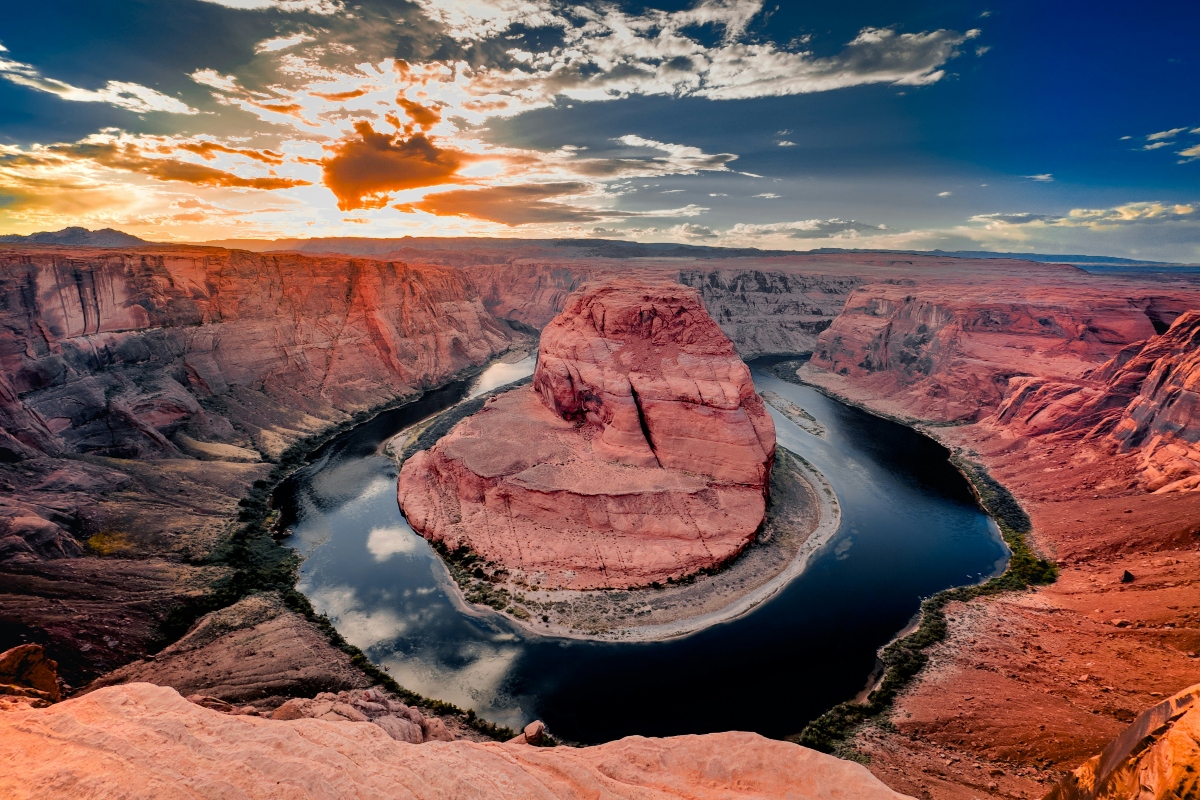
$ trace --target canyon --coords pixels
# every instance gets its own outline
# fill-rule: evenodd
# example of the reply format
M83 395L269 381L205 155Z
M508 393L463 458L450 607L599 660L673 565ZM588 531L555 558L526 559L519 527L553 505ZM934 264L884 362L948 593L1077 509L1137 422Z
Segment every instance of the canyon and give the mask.
M277 461L311 437L454 379L511 347L528 345L585 282L629 276L693 288L742 358L813 351L796 380L924 430L1007 486L1032 519L1031 543L1061 568L1057 583L948 606L946 639L928 649L929 663L888 712L888 725L863 727L851 742L875 775L899 793L944 798L1039 796L1118 734L1139 712L1200 679L1200 609L1194 576L1200 564L1195 347L1200 291L1188 281L1093 275L1065 265L878 253L705 259L512 256L462 247L424 261L153 245L118 249L0 247L0 647L39 642L58 663L69 694L107 672L126 670L113 679L158 683L238 702L358 690L371 682L315 621L281 600L229 611L249 594L221 549L248 508L238 503L270 482ZM222 668L261 657L240 679L223 683ZM135 691L126 683L31 714L53 711L107 692ZM315 671L284 680L296 663L317 664ZM115 703L93 713L134 713ZM186 643L185 632L211 631Z
M532 388L517 389L491 399L477 414L459 423L435 447L409 457L400 473L398 494L401 508L415 531L453 551L467 548L531 586L574 589L627 588L674 580L730 561L749 544L765 515L767 486L775 451L775 428L732 344L704 309L697 292L678 285L653 285L624 280L591 285L568 297L563 312L543 328Z

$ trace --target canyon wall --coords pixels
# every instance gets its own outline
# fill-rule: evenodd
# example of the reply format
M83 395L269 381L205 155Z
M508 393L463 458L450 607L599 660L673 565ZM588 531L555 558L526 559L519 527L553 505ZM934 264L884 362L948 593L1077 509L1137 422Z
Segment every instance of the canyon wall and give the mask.
M820 336L812 361L799 370L800 378L850 402L918 425L963 458L979 463L1014 496L1033 522L1029 543L1060 567L1056 583L947 606L946 640L925 651L930 663L896 702L886 727L859 731L853 745L871 759L871 770L900 792L958 800L987 796L1039 796L1113 737L1144 708L1196 681L1196 654L1200 652L1200 604L1196 595L1200 506L1196 380L1200 290L1183 278L1151 281L1032 271L1024 278L914 274L902 279L867 282L852 294L843 313ZM1175 767L1159 759L1157 775L1175 775Z
M494 356L524 337L486 312L458 270L445 267L413 267L388 261L250 253L203 248L157 246L128 251L75 248L0 248L0 428L0 648L31 641L45 642L73 684L144 655L173 610L206 594L227 570L201 563L238 517L238 502L290 443L370 408L410 397Z

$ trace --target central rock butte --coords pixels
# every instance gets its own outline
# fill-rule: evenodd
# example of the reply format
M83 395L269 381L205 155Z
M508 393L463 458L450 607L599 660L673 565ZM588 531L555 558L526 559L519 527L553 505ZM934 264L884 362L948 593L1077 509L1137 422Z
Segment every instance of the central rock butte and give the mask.
M490 399L481 411L457 424L435 447L410 457L401 471L397 498L416 532L451 549L465 547L532 584L544 588L629 588L677 578L727 562L750 543L764 516L768 483L775 450L775 427L730 341L706 312L696 291L687 287L618 281L581 289L543 332L532 389L520 388Z

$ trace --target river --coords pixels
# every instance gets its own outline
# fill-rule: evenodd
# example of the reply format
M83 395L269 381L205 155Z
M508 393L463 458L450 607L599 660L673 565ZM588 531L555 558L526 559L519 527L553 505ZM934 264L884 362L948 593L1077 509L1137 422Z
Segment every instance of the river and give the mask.
M555 735L581 743L595 743L633 734L656 736L746 729L777 738L798 732L808 720L861 690L875 665L875 652L913 618L921 599L947 587L975 583L1003 570L1008 554L993 521L976 506L965 480L949 463L946 449L912 430L832 400L810 388L785 382L756 366L753 372L758 391L773 391L808 410L827 430L824 439L811 435L771 408L780 445L806 458L826 476L841 501L842 527L802 573L775 597L742 617L672 641L632 644L555 639L529 634L498 614L463 607L438 556L405 522L396 505L397 468L380 446L402 429L463 397L474 396L530 374L533 358L514 364L493 364L474 382L451 385L412 405L362 424L325 446L276 493L292 532L288 541L304 558L298 586L347 638L409 690L471 708L490 720L517 727L534 718L543 719Z

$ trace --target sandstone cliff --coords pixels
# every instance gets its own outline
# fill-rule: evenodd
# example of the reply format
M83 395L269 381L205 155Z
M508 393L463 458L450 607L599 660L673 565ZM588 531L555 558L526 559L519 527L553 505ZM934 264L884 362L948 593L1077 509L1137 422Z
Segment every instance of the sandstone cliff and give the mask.
M238 500L271 469L268 461L298 439L378 405L409 397L505 350L518 335L487 313L457 270L373 260L246 253L206 248L154 246L125 251L78 248L0 248L0 612L0 649L27 641L45 642L73 685L145 654L171 611L204 594L226 574L221 567L197 565L238 517Z
M678 577L725 562L746 547L764 516L766 488L775 447L774 427L744 365L691 289L612 281L574 294L563 312L543 332L533 389L518 389L490 401L478 414L460 423L438 445L406 461L399 482L399 503L416 531L453 549L464 546L539 586L580 588L636 586Z

